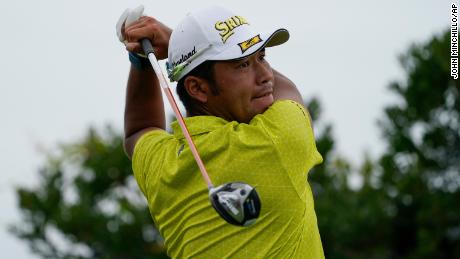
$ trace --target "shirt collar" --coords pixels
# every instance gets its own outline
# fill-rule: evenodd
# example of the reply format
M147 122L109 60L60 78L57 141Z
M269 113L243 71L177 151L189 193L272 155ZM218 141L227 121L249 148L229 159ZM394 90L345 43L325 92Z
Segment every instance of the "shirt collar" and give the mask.
M219 128L228 123L225 119L219 117L213 116L194 116L190 117L184 118L186 125L191 136L197 135L209 132L215 129ZM177 120L171 123L171 127L173 131L174 136L179 139L184 138L183 133Z

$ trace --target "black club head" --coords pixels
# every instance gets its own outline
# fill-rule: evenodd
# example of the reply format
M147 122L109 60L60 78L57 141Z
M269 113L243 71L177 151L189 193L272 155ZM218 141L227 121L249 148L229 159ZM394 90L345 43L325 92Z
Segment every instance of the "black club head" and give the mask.
M248 184L240 182L234 182L221 185L215 188L211 188L209 192L211 204L221 217L231 224L241 226L248 226L254 224L260 213L261 205L259 197L254 187Z

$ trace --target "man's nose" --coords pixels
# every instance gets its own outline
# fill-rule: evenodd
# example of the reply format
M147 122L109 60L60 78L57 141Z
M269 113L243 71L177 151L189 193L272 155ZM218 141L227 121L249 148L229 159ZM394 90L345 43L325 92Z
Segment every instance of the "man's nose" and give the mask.
M256 76L257 84L261 85L273 82L274 78L273 72L270 65L265 61L257 61L256 64Z

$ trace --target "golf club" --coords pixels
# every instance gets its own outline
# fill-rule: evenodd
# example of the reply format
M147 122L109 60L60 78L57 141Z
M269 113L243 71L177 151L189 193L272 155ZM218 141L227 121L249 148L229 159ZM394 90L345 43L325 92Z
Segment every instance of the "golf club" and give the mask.
M230 224L241 226L248 226L254 224L260 213L261 203L255 188L248 184L241 182L235 182L223 184L214 188L212 183L196 148L173 96L171 90L155 56L153 48L149 39L141 39L141 44L144 52L147 56L159 80L161 86L176 116L180 126L202 175L207 185L209 192L209 198L212 205L219 215ZM190 63L193 58L192 56L185 63ZM187 64L179 64L178 67L183 67Z

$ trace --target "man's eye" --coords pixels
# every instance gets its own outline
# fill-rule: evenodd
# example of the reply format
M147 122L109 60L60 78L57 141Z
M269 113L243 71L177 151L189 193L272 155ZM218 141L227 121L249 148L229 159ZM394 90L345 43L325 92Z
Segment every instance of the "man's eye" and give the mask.
M260 60L265 60L266 55L264 54L260 54L259 59Z
M249 62L247 61L241 63L237 66L240 68L245 68L249 66Z

